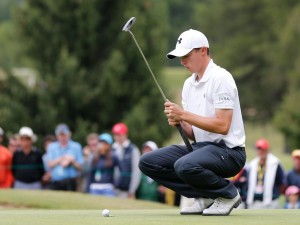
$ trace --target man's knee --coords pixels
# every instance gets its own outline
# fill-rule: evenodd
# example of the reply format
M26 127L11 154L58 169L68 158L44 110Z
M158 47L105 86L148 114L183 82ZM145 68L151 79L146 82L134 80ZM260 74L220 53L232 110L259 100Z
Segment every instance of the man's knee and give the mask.
M147 169L149 164L148 160L149 161L148 153L143 155L140 157L139 163L138 165L140 170L141 170L144 174Z
M174 165L174 169L176 173L179 177L184 178L184 177L192 175L196 173L199 174L203 168L201 166L197 165L196 165L192 162L191 161L184 158L180 158L182 159L177 160Z
M155 160L156 156L153 151L148 153L144 154L140 157L139 163L139 167L142 172L147 175L147 171L151 171L156 170L156 167L158 167L157 162Z

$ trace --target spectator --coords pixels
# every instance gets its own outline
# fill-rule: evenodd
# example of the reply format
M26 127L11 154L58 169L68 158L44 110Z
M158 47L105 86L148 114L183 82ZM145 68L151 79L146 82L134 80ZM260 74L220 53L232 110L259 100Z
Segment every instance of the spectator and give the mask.
M87 146L84 147L83 151L83 155L85 156L89 156L94 154L97 150L99 142L98 136L99 135L95 133L91 133L87 136L86 140L87 142Z
M113 142L113 139L111 135L107 133L99 135L99 140L100 142L92 160L92 167L89 178L89 193L94 194L103 195L112 197L115 196L114 187L114 171L115 167L119 165L118 159L111 151L111 146Z
M287 174L287 186L291 186L293 185L298 187L299 189L300 187L300 150L297 149L292 152L293 165L293 169L290 170Z
M78 190L82 192L89 192L88 181L90 175L91 169L92 158L93 156L96 152L99 144L98 136L99 135L95 133L91 133L86 137L87 144L83 149L83 156L84 160L83 169L81 174L78 180L78 184L79 184Z
M159 187L158 183L149 177L143 174L142 173L141 178L140 184L139 186L136 195L137 199L147 200L152 201L158 201L159 199ZM142 154L145 154L152 151L157 150L158 147L157 146L155 142L151 141L148 141L144 143L142 149Z
M2 128L0 126L0 188L8 188L12 187L13 182L13 178L11 169L12 161L12 154L7 148L2 145L2 142L4 138L4 132Z
M47 153L49 145L55 141L56 141L56 139L54 135L46 135L43 141L44 150L44 154L42 158L43 160L44 170L45 168L45 173L42 179L43 188L46 189L50 189L51 174L48 167L48 162Z
M300 209L299 194L300 189L296 186L292 185L294 186L290 186L286 189L285 193L287 201L284 207L286 209Z
M20 151L16 151L13 156L13 174L15 178L14 187L16 189L41 189L41 180L44 173L43 163L42 158L42 154L32 145L37 139L31 128L27 127L22 127L19 132L21 143L21 147Z
M47 154L49 170L51 174L51 181L50 188L54 190L76 191L77 185L77 178L82 168L83 160L82 153L82 149L81 145L77 142L71 140L71 132L69 128L66 124L60 124L55 128L55 133L57 140L49 145Z
M269 144L267 140L263 139L259 139L256 144L257 157L250 162L249 168L247 202L248 208L279 208L279 203L278 199L284 187L285 180L283 168L281 167L279 159L269 152Z
M114 152L117 156L119 160L120 164L120 170L118 171L117 178L116 189L117 187L117 196L120 197L135 198L135 194L140 182L141 176L141 172L138 166L140 155L139 149L128 139L128 130L127 126L123 123L118 123L113 126L112 131L114 135L114 139L115 141L112 147Z
M9 138L8 147L8 148L13 155L16 151L20 150L21 146L21 143L19 134L15 134L13 135Z

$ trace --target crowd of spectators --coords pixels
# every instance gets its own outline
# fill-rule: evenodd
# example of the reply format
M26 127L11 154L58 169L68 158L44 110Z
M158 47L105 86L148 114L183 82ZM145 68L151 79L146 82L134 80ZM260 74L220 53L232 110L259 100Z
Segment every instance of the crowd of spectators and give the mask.
M71 131L66 124L58 124L55 129L54 134L45 136L43 143L43 152L35 147L37 136L30 127L21 127L18 133L8 137L7 148L3 144L5 133L0 126L0 188L29 189L75 191L96 195L102 195L111 197L134 198L171 204L180 205L180 197L168 189L160 185L155 181L140 172L138 165L140 155L151 151L155 151L159 149L156 143L152 141L147 141L139 148L129 139L127 126L123 123L117 123L112 128L111 133L91 133L87 135L85 147L73 140ZM245 208L275 208L300 209L299 197L300 189L300 150L294 150L291 155L293 166L288 172L284 171L279 159L271 153L269 142L264 139L259 139L255 145L257 156L248 163L236 176L229 179L239 190L243 203L240 207ZM284 195L284 205L278 200Z

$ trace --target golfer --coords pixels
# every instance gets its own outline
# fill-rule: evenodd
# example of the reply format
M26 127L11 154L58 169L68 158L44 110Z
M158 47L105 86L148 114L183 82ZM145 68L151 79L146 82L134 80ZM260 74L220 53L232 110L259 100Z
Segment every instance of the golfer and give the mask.
M178 38L175 50L167 54L167 58L171 59L179 57L183 66L193 74L185 81L182 92L182 108L174 103L166 101L164 111L167 117L169 125L173 126L180 124L189 138L194 141L192 145L193 151L189 152L185 146L179 145L168 146L141 156L139 166L142 172L163 185L188 198L195 198L194 204L190 207L181 208L180 214L185 215L193 214L212 215L229 215L233 208L238 207L241 201L238 191L226 178L236 175L243 167L246 161L245 144L245 134L237 87L231 74L214 63L210 56L208 40L204 34L198 31L191 29L182 33Z

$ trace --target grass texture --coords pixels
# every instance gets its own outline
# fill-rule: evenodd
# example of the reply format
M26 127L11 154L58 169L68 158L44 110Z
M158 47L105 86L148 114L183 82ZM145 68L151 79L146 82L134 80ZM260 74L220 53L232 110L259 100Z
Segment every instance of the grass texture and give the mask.
M87 225L98 224L104 225L108 224L119 225L139 225L143 224L148 225L181 225L185 224L192 225L194 224L217 225L281 225L289 224L290 225L298 225L300 220L300 210L234 210L230 216L221 217L215 216L210 217L204 216L180 216L177 209L154 209L142 210L138 209L134 210L111 210L111 217L103 217L101 214L102 209L96 210L35 210L31 209L23 210L6 210L8 209L0 211L1 224L10 225L22 225L26 224L35 225L57 225L66 224L79 225L83 224Z

